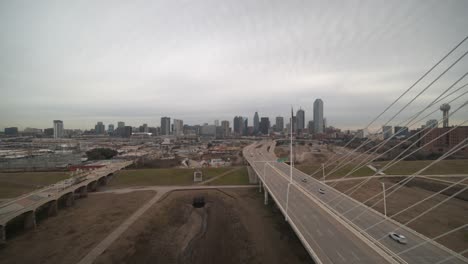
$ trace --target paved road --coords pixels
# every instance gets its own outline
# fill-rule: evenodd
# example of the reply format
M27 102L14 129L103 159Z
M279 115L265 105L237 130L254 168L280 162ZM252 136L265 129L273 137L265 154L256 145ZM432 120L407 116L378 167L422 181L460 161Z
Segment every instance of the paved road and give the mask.
M322 262L327 263L380 263L384 262L376 247L392 255L394 260L405 263L468 263L464 258L454 257L455 253L450 251L438 244L431 242L427 242L426 238L407 228L397 231L408 237L408 245L401 245L388 238L387 234L400 228L400 224L385 219L383 215L362 205L358 202L346 196L341 199L338 191L300 171L293 168L293 184L290 188L289 212L293 224L297 225L305 240L315 252ZM266 165L264 161L276 161L276 156L269 149L273 150L273 142L269 141L250 145L244 149L244 155L266 184L280 205L286 209L286 198L290 172L290 166L284 163L271 162ZM352 232L365 229L374 226L361 234L369 240L366 240ZM330 200L338 201L343 200L339 203L333 202L331 206L326 204ZM324 195L318 192L319 188L325 189ZM343 215L346 211L355 207L355 209ZM350 228L344 227L343 222L347 223ZM305 177L308 182L301 182ZM419 244L419 247L411 248ZM377 262L376 258L381 258Z

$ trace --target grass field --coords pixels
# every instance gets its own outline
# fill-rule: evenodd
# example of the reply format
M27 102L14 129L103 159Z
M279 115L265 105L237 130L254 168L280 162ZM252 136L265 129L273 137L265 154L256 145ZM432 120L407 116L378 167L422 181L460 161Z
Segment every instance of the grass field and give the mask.
M315 178L320 179L322 178L322 170L321 165L320 165L299 164L295 166L295 167L305 173L310 174L314 173L315 171L320 170L314 176ZM342 168L331 174L331 175L327 176L327 179L331 179L345 176L347 173L351 171L354 167L353 165L347 165ZM364 176L373 175L374 173L372 170L367 167L364 167L352 173L351 176ZM326 174L331 172L333 170L334 166L329 166L325 171Z
M468 174L468 160L442 160L421 173L421 175L447 174ZM386 174L395 175L403 175L412 174L423 168L428 165L434 161L427 160L422 161L402 161L391 167L385 171ZM374 163L382 167L388 162L378 162Z
M248 172L246 167L243 167L239 169L225 175L209 183L209 185L248 185L249 183L249 179Z
M194 169L174 168L169 168L167 169L149 169L127 170L121 170L111 182L111 186L134 186L157 185L193 185L193 177ZM229 167L227 168L208 168L202 169L204 181L212 178L233 169Z
M11 198L30 192L34 190L57 182L65 179L69 177L69 174L66 172L19 172L17 173L0 173L0 198Z

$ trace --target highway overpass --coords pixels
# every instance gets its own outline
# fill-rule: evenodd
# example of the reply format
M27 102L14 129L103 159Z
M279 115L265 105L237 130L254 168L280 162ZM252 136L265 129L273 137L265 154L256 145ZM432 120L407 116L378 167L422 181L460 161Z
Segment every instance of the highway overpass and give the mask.
M121 161L111 163L101 168L84 173L81 181L77 182L67 180L60 182L21 196L0 205L0 244L6 243L7 238L7 229L13 225L21 224L24 229L31 229L36 227L36 217L39 213L51 216L57 214L60 203L64 206L69 206L73 204L75 198L83 197L87 196L87 191L95 191L98 185L105 185L110 177L112 177L113 173L126 167L133 163L133 161Z

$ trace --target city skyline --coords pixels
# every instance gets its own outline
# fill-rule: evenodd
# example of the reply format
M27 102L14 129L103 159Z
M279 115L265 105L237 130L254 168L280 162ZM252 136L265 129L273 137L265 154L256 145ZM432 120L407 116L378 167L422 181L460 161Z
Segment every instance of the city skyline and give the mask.
M27 10L21 3L10 1L0 3L0 30L4 40L0 43L1 67L0 127L48 127L51 119L64 120L69 128L91 128L97 121L112 122L123 120L130 124L156 124L159 117L169 115L181 119L190 124L200 124L214 120L229 120L237 114L251 118L255 109L271 119L278 115L286 116L290 105L301 106L307 113L312 113L311 103L317 96L327 102L327 115L330 125L353 129L363 128L375 113L382 110L396 98L452 47L462 39L468 25L465 12L468 8L467 1L433 2L421 1L379 2L369 1L365 4L273 1L269 4L262 2L240 1L215 2L209 5L185 5L178 2L171 3L147 2L135 3L113 1L112 5L95 3L29 2ZM467 68L467 61L462 61L428 91L428 96L436 94ZM466 114L452 117L453 122L464 119ZM422 106L417 100L414 105Z

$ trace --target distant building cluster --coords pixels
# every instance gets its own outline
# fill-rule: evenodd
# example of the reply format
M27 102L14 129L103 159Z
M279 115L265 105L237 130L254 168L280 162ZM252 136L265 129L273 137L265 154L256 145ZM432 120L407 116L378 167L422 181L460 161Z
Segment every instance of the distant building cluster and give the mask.
M123 121L118 121L116 128L113 123L107 125L100 121L96 123L93 129L83 131L78 129L65 129L63 120L53 120L51 128L42 129L26 127L22 132L16 127L5 127L3 135L9 137L23 136L46 137L59 139L78 136L125 137L123 138L157 136L182 138L207 137L220 139L225 138L252 137L283 137L292 134L300 138L313 138L321 140L339 140L346 141L352 138L363 139L388 140L419 139L419 146L429 153L443 153L455 146L468 137L468 127L464 126L454 127L449 127L449 113L450 107L447 103L441 106L442 120L430 119L421 128L410 130L407 126L401 125L392 126L388 124L382 126L380 132L370 133L367 128L354 131L348 130L344 131L327 125L327 121L324 115L324 102L320 99L316 99L313 103L312 120L307 121L305 110L300 107L295 114L291 108L291 115L286 118L286 125L284 116L275 116L273 125L268 116L260 116L257 110L253 116L253 123L249 125L248 118L240 115L233 118L232 123L227 120L216 120L211 124L206 123L202 125L187 125L180 119L165 116L160 118L160 127L152 127L145 123L137 127L129 126ZM468 157L468 148L464 148L459 152Z

